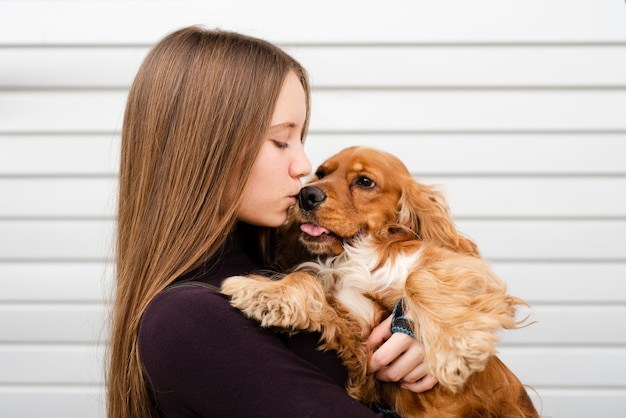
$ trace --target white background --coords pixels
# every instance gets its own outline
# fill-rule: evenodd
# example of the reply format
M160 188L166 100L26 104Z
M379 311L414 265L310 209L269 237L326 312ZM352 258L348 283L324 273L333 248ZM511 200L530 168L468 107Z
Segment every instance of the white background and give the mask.
M104 417L103 359L107 334L106 318L113 278L112 249L119 134L127 88L149 47L170 31L191 24L240 31L274 41L300 60L309 70L313 86L312 124L307 147L314 166L346 145L371 144L399 155L419 180L443 185L459 228L477 241L481 250L513 292L531 302L532 327L502 334L501 356L524 382L534 387L533 398L544 417L626 417L626 33L626 8L622 0L252 1L58 1L0 0L0 417Z

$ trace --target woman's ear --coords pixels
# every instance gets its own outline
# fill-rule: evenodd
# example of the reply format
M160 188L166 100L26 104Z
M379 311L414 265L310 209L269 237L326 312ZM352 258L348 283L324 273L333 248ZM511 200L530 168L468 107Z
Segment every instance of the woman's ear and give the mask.
M442 193L434 186L421 184L412 179L404 186L398 205L399 223L415 231L421 240L434 242L451 250L477 256L479 252L475 243L459 233L450 215L448 205Z

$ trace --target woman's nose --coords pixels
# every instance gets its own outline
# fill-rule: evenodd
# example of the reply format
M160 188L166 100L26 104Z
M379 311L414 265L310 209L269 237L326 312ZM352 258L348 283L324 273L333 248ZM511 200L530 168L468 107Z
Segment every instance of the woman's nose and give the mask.
M312 171L312 166L302 147L291 165L291 173L292 177L296 177L298 178L306 176Z

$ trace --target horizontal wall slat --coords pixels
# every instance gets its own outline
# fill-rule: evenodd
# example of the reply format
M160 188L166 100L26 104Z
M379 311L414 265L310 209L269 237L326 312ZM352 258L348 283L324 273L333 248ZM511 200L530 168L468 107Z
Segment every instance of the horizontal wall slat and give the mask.
M0 262L0 302L9 303L35 303L39 302L50 303L100 303L104 300L110 300L113 293L113 277L116 269L112 263L96 262L46 263L22 263Z
M543 220L462 220L457 223L458 229L477 242L483 255L488 259L525 260L529 259L544 260L592 260L605 261L626 260L626 220L567 220L563 221ZM85 260L110 258L113 254L112 239L113 221L69 220L49 221L44 220L32 221L17 220L7 221L0 220L0 261L63 259L78 260ZM607 240L606 236L611 236L612 240Z
M599 347L501 347L498 355L519 378L526 384L537 387L547 386L549 387L576 388L597 386L607 388L612 387L620 389L626 389L626 347L605 348Z
M414 91L410 90L388 91L348 91L314 91L311 125L312 131L384 131L397 132L417 130L434 131L469 131L518 130L522 131L545 130L626 130L626 120L621 111L626 105L626 91L477 91L470 93L455 91Z
M90 178L34 178L0 179L0 196L4 196L5 202L0 209L0 217L113 217L116 210L117 194L117 178Z
M82 132L95 133L111 133L121 129L127 91L87 91L59 92L29 91L27 92L0 92L0 107L3 113L3 117L0 121L0 132L53 133L57 132L62 133Z
M91 385L103 383L105 345L8 345L0 345L0 385L39 385L46 384L69 385Z
M373 134L322 134L314 132L308 136L305 148L312 163L316 168L325 159L346 147L354 145L364 145L376 147L397 155L416 176L449 175L587 175L626 175L626 167L622 156L626 154L626 133L616 134L485 134L401 134L395 133ZM111 134L93 135L84 134L72 135L6 135L0 135L0 176L27 175L116 175L119 163L119 136Z
M378 90L319 90L313 92L313 115L311 122L311 131L352 132L379 131L397 132L416 131L561 131L626 130L626 121L621 110L626 107L626 90L594 91L476 91L471 94L462 91ZM0 132L21 132L26 133L113 132L120 129L127 91L20 91L0 91L0 108L5 116L0 121Z
M626 46L511 46L503 47L485 46L441 47L407 45L403 46L304 46L283 48L303 64L309 73L314 88L377 86L375 87L438 87L442 86L487 87L604 87L626 85ZM148 51L148 47L36 47L20 49L0 47L0 88L84 88L129 87L141 62Z
M96 221L90 220L68 221L64 220L58 221L41 220L37 221L24 221L18 220L0 221L0 260L44 260L99 261L112 258L114 254L113 237L113 221Z
M509 216L536 217L618 217L626 218L626 175L622 178L547 178L543 177L515 178L424 178L422 182L439 185L448 200L452 215L456 217L505 217Z
M0 47L0 81L0 88L38 88L81 87L99 88L108 87L129 87L141 63L148 51L148 47L99 47L65 48L53 47L15 48Z
M539 394L534 393L531 388L529 391L530 396L542 417L583 418L592 417L615 418L622 418L626 409L626 389L571 389L565 390L559 389L541 388Z
M626 345L626 333L622 326L626 320L626 306L536 306L529 308L520 308L518 315L520 319L528 317L528 327L504 331L500 334L503 345L561 345L565 344L580 345ZM104 342L107 335L109 306L101 304L88 305L84 304L21 304L0 305L0 327L3 331L0 337L0 343L35 343L40 344L51 343L55 344Z
M494 272L507 283L509 292L523 298L532 305L536 303L551 303L581 304L593 303L622 304L626 303L626 262L618 263L606 263L596 262L586 263L573 260L569 263L531 262L491 263Z
M521 297L531 304L626 304L626 263L603 263L599 262L583 263L574 260L570 263L520 262L491 263L491 267L507 284L510 293ZM52 303L101 302L105 299L110 299L113 289L114 265L100 262L74 262L70 263L58 262L0 262L0 301L14 303Z
M576 178L484 178L424 177L419 179L423 184L436 184L447 197L453 216L460 217L602 217L626 217L626 174L624 177ZM0 217L113 217L116 210L117 192L117 178L41 178L0 178L0 194L4 202L0 209Z
M152 43L175 28L192 24L200 24L232 30L237 30L264 37L275 42L355 42L359 43L420 42L436 42L539 41L573 42L582 41L625 41L626 35L621 16L623 3L609 0L577 0L550 2L535 0L514 3L495 0L485 0L470 4L461 0L422 1L382 3L376 2L366 3L350 0L340 2L324 0L299 5L277 2L273 5L280 12L268 13L268 6L265 2L235 1L178 1L175 7L166 2L134 1L130 2L117 0L80 2L66 1L20 1L4 2L0 20L0 39L11 44L49 43L94 44L129 43ZM28 16L31 24L27 26L14 16ZM485 10L497 18L485 18ZM302 10L306 10L308 18L302 19ZM561 18L567 6L567 19ZM120 18L119 10L124 10L124 19Z
M119 137L112 134L94 135L64 135L44 134L35 136L25 135L0 135L0 176L10 175L26 176L49 175L117 175L119 164L120 142Z
M98 418L106 416L105 389L101 386L91 386L79 385L67 387L43 386L32 387L28 386L0 387L0 411L19 411L19 417L73 418Z
M499 356L520 378L523 382L532 386L568 387L577 388L583 387L624 388L626 384L626 348L617 348L509 347L502 347L499 351ZM0 345L0 368L3 372L0 376L0 385L12 384L101 384L103 378L101 370L104 350L104 346L44 346L17 345Z
M100 304L73 304L8 304L0 306L0 328L2 332L0 342L9 343L53 343L57 344L80 343L103 343L108 335L108 322L109 308Z
M617 260L626 261L626 221L619 220L611 221L540 220L508 221L504 220L490 221L475 220L475 221L464 220L456 222L459 230L471 238L477 243L482 254L489 259L524 259L547 260L559 259L568 260L602 260L606 261ZM611 236L612 240L607 240L606 236Z
M626 321L626 304L624 305L568 306L564 305L520 307L517 318L521 319L527 318L528 326L514 330L506 330L501 333L501 342L506 345L530 345L534 344L543 345L555 344L560 345L569 344L574 345L622 345L626 347L626 329L622 326Z
M347 87L378 86L382 87L441 86L452 87L456 86L485 87L509 86L526 87L618 86L626 83L626 62L623 58L626 47L595 47L591 48L566 46L506 47L492 47L469 46L457 47L417 46L395 46L363 47L301 47L287 49L309 70L313 87Z

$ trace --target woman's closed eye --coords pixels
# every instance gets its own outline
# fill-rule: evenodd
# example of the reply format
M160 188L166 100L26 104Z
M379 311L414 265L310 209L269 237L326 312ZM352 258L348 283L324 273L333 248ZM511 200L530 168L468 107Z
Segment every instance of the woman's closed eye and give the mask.
M287 142L278 140L271 140L274 145L278 148L281 149L285 149L289 147L289 145Z

